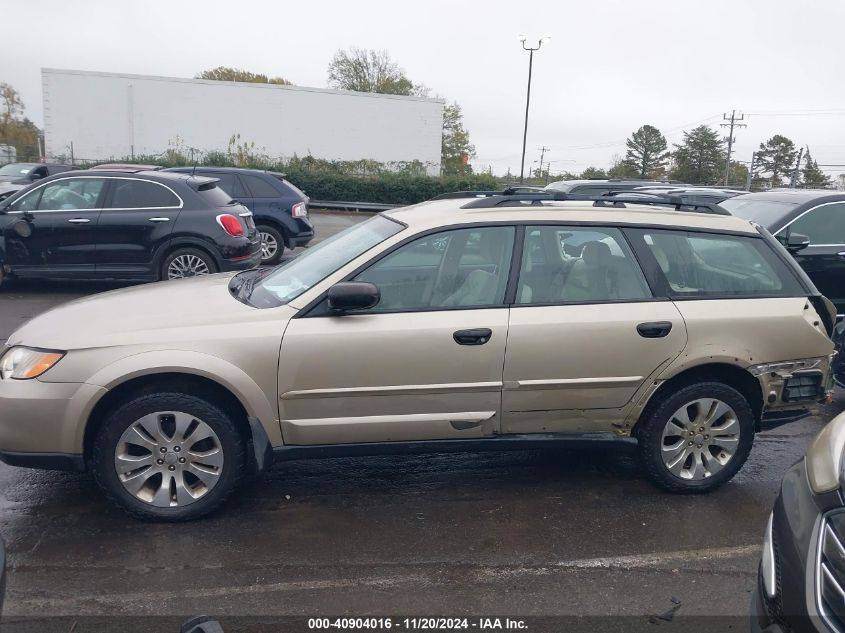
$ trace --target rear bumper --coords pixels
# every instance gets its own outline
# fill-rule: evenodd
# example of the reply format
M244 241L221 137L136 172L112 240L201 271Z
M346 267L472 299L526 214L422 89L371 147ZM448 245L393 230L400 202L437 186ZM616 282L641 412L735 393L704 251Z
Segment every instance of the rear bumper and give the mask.
M227 253L228 257L219 258L217 263L220 272L226 272L243 270L255 267L259 265L261 261L261 245L258 241L257 247L250 244L250 250L243 253L234 254Z
M313 240L314 236L314 232L312 231L309 233L305 233L290 237L289 239L291 247L302 247L306 246Z

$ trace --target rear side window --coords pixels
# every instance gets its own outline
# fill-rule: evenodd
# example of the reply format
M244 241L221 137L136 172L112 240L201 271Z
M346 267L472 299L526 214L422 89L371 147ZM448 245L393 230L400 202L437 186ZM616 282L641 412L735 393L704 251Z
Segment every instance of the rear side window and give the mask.
M232 196L219 187L214 184L203 184L198 190L198 194L202 198L203 202L211 207L219 207L229 205L232 201Z
M798 296L804 294L804 290L795 275L761 238L664 230L640 230L641 238L656 260L660 270L668 283L670 294L673 298L695 297L768 296Z
M227 172L207 172L203 175L219 179L217 186L231 196L235 198L243 197L248 195L242 186L239 179L235 173Z
M114 179L110 202L107 208L121 209L180 207L180 200L169 188L154 182L139 180Z
M811 244L822 245L838 245L845 244L845 203L840 202L821 205L812 209L794 221L790 226L791 232L809 236ZM784 230L778 233L784 235Z
M257 176L248 174L241 174L241 178L243 179L246 186L249 190L252 196L258 198L277 198L281 196L280 192L276 190L272 184Z

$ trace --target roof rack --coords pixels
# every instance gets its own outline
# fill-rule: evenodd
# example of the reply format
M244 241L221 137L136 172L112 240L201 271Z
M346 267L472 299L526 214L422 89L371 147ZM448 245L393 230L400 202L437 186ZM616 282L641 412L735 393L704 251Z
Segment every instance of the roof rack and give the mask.
M475 199L461 206L462 209L492 208L503 206L540 205L544 202L569 201L592 201L594 207L626 208L626 204L672 207L677 211L685 211L723 215L732 215L718 204L698 202L693 203L683 201L679 196L644 193L638 192L635 196L631 195L627 197L623 195L601 196L590 196L551 191L520 193L510 193L506 190L492 195L485 195L481 192L457 192L449 197L455 198L470 197L459 193L472 193Z
M522 192L527 193L539 193L547 191L544 188L535 186L523 185L512 185L502 191L485 190L467 191L457 191L440 194L430 199L431 200L459 199L464 198L483 198L501 195L511 195Z

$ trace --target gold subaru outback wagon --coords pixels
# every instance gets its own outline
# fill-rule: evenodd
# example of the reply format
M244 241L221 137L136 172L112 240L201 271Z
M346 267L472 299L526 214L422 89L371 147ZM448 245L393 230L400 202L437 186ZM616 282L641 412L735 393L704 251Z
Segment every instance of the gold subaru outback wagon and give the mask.
M0 360L0 458L10 465L91 471L106 494L135 517L174 521L195 518L218 508L246 477L276 460L316 456L569 446L589 440L636 443L646 476L666 491L685 493L709 491L725 483L741 468L762 425L814 407L830 395L835 311L777 241L756 225L711 207L707 213L682 210L663 199L617 202L565 199L565 194L522 193L470 199L444 199L383 213L328 239L278 267L139 286L76 300L34 318L11 336Z

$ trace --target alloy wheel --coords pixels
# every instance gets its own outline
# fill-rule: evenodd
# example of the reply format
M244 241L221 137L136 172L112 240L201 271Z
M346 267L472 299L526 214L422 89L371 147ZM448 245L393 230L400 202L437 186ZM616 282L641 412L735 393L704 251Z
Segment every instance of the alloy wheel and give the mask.
M208 265L199 256L191 254L185 254L175 257L170 263L167 270L169 279L177 279L205 275L210 273Z
M218 484L224 465L224 456L220 439L209 425L192 415L182 412L169 411L149 414L132 423L120 437L115 450L114 463L118 478L127 492L142 501L158 507L180 507L193 503L208 494Z
M278 251L279 245L277 239L271 234L267 232L260 232L259 234L261 241L261 255L262 261L266 261L272 258Z
M680 407L669 419L662 432L661 453L664 465L673 475L686 480L701 480L712 476L720 471L733 457L739 447L740 435L740 424L736 413L733 408L721 400L709 398L702 398L690 402Z

